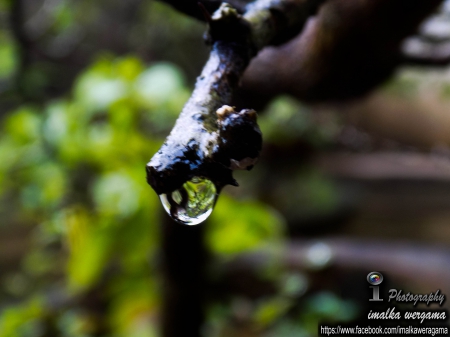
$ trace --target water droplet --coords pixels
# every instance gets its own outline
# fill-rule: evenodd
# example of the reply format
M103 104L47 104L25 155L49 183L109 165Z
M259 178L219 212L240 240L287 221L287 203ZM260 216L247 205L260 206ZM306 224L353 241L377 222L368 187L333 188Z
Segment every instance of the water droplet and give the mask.
M207 179L199 177L194 177L189 181L188 181L179 189L167 194L161 194L160 199L165 210L172 218L178 222L188 225L196 225L204 221L211 214L217 198L217 194L215 186L213 182Z

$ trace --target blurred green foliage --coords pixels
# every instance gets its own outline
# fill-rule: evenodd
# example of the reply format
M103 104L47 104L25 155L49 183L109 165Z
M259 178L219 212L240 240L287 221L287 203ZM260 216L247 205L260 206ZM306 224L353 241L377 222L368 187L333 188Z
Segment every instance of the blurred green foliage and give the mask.
M264 112L258 119L258 123L264 136L264 140L280 146L286 146L296 142L300 139L307 141L309 145L318 148L324 148L330 143L330 139L337 134L336 123L331 126L331 122L327 125L322 124L318 127L317 121L313 119L313 113L309 108L293 98L288 96L279 96L269 103Z
M351 322L358 314L358 308L352 301L344 300L332 293L325 291L313 294L302 301L300 299L308 287L306 279L302 274L282 274L279 278L284 281L280 283L279 291L277 295L253 301L243 297L235 298L227 305L217 305L210 310L206 336L211 337L242 336L285 337L308 337L317 335L319 323L327 322L331 324ZM295 283L295 292L291 293L284 292L289 283Z
M162 208L156 195L145 182L145 163L161 144L189 95L189 91L180 70L170 63L158 63L148 67L135 57L116 58L104 54L79 76L70 95L50 102L42 107L26 104L11 112L4 118L0 143L1 219L12 219L13 224L33 227L31 247L22 260L20 271L1 276L5 292L1 307L0 336L40 336L42 331L54 328L60 336L88 336L100 325L105 325L111 336L151 336L155 335L159 300L158 293L158 275L154 262L158 248L159 222ZM207 227L207 242L211 251L218 256L228 256L280 243L284 233L284 222L279 214L257 201L240 201L222 194ZM107 317L97 317L79 304L101 288ZM276 314L270 307L257 314L263 322ZM12 225L3 220L1 226ZM239 216L229 217L238 210Z

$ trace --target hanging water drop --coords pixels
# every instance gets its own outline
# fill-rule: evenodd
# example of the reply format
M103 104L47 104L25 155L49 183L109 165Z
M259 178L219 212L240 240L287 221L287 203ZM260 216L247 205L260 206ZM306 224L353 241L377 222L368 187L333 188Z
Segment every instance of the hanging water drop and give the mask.
M216 188L213 182L207 179L199 177L194 177L190 180L183 184L181 188L170 193L160 195L160 199L165 210L174 220L183 224L190 225L196 225L204 221L211 214L217 198L217 193Z

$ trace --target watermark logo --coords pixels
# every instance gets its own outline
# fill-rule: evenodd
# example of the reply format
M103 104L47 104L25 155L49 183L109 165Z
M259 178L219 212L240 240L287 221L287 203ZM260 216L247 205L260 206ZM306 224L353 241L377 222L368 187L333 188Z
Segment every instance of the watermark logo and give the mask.
M375 272L371 272L367 275L367 279L368 283L372 285L370 288L372 289L372 298L368 300L370 301L374 301L379 302L384 300L380 298L380 293L379 286L383 281L383 275L379 272L377 272L373 271Z
M447 319L448 315L447 310L429 309L409 309L400 311L394 306L390 306L384 311L375 311L371 310L368 314L367 318L371 320L416 320L421 324L427 321L443 321ZM415 307L417 304L422 303L428 306L433 303L442 306L445 300L445 295L440 292L440 290L426 294L416 294L409 292L405 293L400 289L390 289L387 302L406 303L410 303ZM384 277L380 272L372 271L367 276L367 282L371 285L368 287L372 289L372 298L368 298L370 302L381 302L384 300L380 296L380 285L383 281Z
M449 328L444 322L448 320L448 310L442 308L446 297L439 289L433 292L425 294L418 294L410 292L405 292L401 289L391 289L382 293L386 302L377 304L373 303L374 308L369 310L367 314L367 325L362 326L342 325L319 325L319 335L338 335L353 334L358 335L369 334L373 335L377 334L384 335L428 335L433 336L449 334ZM373 271L365 276L371 290L372 288L372 296L368 298L370 302L381 302L384 300L380 296L380 288L387 290L388 283L381 286L384 279L383 275L379 272ZM374 322L380 322L378 327L373 326ZM400 309L395 305L402 303ZM428 307L433 304L432 308Z
M376 286L382 283L383 279L383 275L381 273L377 272L370 272L367 276L367 280L371 285Z

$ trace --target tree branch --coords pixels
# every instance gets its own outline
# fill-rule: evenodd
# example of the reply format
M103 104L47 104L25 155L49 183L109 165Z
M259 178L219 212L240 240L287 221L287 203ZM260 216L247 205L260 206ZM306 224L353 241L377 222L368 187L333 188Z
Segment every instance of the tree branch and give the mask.
M322 0L260 0L248 6L243 16L228 5L223 5L213 15L210 24L210 39L212 46L210 57L197 81L194 92L181 113L172 131L159 151L147 165L147 181L158 194L171 192L180 187L185 182L196 176L204 177L213 181L219 191L226 184L237 185L232 176L232 169L251 169L257 158L261 147L261 135L256 122L256 113L252 110L243 110L237 114L229 105L234 91L237 87L241 76L252 58L260 49L269 44L279 43L303 27L308 17L316 11Z
M205 18L199 6L200 3L209 13L216 11L220 6L223 1L219 0L160 0L161 2L165 2L173 7L177 10L192 17L196 18L205 22ZM225 1L239 12L239 13L243 13L247 4L253 0L229 0Z
M366 240L347 238L327 238L319 241L313 240L295 240L290 242L279 260L280 265L290 270L307 271L331 268L338 272L347 271L365 271L380 270L384 272L391 278L409 285L426 289L441 289L444 293L450 291L450 250L444 247L429 246L415 243ZM229 272L243 271L250 272L264 268L270 260L270 253L260 251L240 255L226 265L225 269ZM420 279L416 275L421 275Z
M412 65L436 66L440 67L448 65L450 62L450 41L436 43L425 41L419 38L415 37L407 40L404 45L403 50L402 63Z
M418 26L439 7L443 0L430 0L411 3L399 0L363 0L359 1L339 0L326 1L316 15L309 20L304 30L296 38L277 48L266 48L252 62L245 73L242 82L242 89L239 93L240 103L245 102L249 105L248 98L255 97L257 101L270 98L281 93L288 93L304 101L316 102L349 100L362 96L386 80L403 61L401 46L405 38L416 33Z

